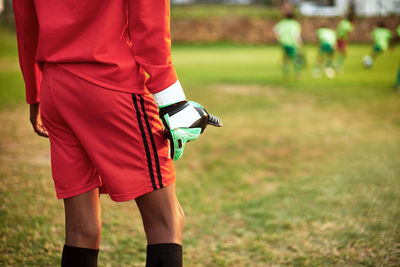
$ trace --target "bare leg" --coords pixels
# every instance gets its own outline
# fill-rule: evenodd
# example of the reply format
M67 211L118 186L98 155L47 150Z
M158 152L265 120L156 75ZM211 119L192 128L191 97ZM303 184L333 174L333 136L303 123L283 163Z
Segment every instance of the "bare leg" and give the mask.
M323 66L324 60L324 56L322 52L320 50L317 55L316 62L316 63L313 69L313 77L316 78L320 78Z
M66 239L65 244L69 246L84 248L95 249L99 248L101 233L101 213L99 199L99 189L97 188L93 190L64 200L65 213L65 217Z
M148 244L171 243L181 244L181 239L183 228L184 215L175 193L175 184L169 186L147 194L136 199L137 205L141 213Z
M341 72L344 62L344 61L347 56L347 52L345 51L338 51L336 65L337 71Z
M283 79L288 79L290 76L290 60L286 54L284 53L282 64L282 67Z

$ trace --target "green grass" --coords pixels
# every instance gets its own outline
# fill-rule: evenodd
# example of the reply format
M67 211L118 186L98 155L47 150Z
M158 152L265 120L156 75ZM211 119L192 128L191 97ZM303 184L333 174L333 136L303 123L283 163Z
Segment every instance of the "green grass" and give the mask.
M202 19L219 18L219 19L236 17L249 18L262 18L277 19L281 17L279 10L263 6L246 6L224 5L195 5L181 6L173 5L171 8L171 19L175 20L184 19Z
M0 47L0 110L8 106L15 105L21 102L25 97L24 87L24 83L21 78L21 74L18 63L18 50L17 50L15 34L9 30L3 27L0 27L0 34L1 38Z
M223 118L224 126L219 129L210 127L199 140L188 145L183 158L176 163L177 175L177 193L186 214L184 237L184 260L186 266L399 266L400 218L400 95L393 92L392 88L398 65L399 51L382 55L372 70L364 70L361 64L361 57L369 52L370 47L365 45L351 45L343 74L332 80L327 78L313 79L309 73L315 59L316 47L306 46L308 66L300 82L282 80L280 70L280 49L275 46L247 46L219 44L215 45L177 45L173 47L174 62L188 97L201 103L210 111ZM48 141L35 136L30 127L23 95L22 81L16 63L15 46L0 45L1 62L0 137L0 266L54 266L58 264L63 241L63 209L61 201L56 200L51 178ZM134 203L113 203L106 195L102 198L103 220L103 231L99 266L143 266L145 258L145 240L139 214ZM15 43L11 35L9 44Z

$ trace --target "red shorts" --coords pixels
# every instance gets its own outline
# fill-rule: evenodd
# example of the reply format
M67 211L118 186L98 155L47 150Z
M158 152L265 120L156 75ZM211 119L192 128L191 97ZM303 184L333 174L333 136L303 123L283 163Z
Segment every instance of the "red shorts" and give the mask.
M52 173L58 198L69 198L99 187L102 193L108 193L114 201L127 201L171 184L175 182L175 173L173 163L169 156L168 142L162 131L163 127L158 114L158 109L150 94L137 95L109 90L83 80L54 64L45 64L41 94L41 114L44 125L49 133L51 152Z
M337 42L337 48L338 52L343 53L345 53L347 49L347 40L343 39L338 39Z

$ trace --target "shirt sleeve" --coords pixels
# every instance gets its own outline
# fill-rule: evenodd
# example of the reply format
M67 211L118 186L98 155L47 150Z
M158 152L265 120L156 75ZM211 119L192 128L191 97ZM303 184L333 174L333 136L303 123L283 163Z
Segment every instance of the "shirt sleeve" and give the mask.
M170 4L169 0L128 0L128 27L134 58L149 76L145 83L148 90L154 94L159 92L169 87L177 82L177 75L172 63L171 48L170 25Z
M38 34L39 30L37 17L35 11L33 0L13 0L13 6L16 26L18 50L20 66L25 83L26 95L26 103L33 104L40 102L40 89L42 77L42 73L38 63L35 59L38 42Z
M278 22L278 23L274 25L273 30L274 33L277 37L279 34L279 30L280 22Z

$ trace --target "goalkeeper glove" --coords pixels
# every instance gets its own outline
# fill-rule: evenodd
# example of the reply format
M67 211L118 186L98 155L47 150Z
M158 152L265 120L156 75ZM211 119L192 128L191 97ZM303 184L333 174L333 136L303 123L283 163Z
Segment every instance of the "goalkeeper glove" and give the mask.
M191 101L180 101L180 102L160 108L159 113L165 128L164 131L165 136L169 139L170 145L170 156L174 161L181 158L184 150L185 144L190 141L196 140L205 129L208 124L218 127L222 127L222 123L220 119L210 114L198 103Z

